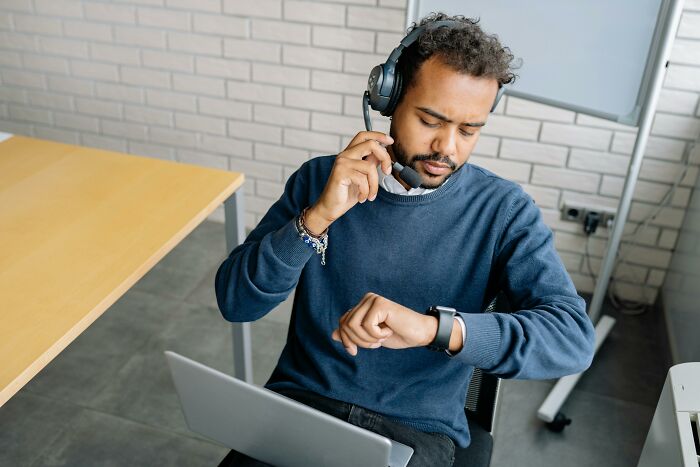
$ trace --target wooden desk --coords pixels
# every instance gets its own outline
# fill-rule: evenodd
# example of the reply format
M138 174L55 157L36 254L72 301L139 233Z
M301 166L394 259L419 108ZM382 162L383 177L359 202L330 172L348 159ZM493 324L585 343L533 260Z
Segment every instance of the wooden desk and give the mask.
M17 136L0 142L0 407L71 342L224 201L227 218L227 246L230 250L243 239L242 189L243 174ZM249 330L238 326L234 333L237 376L251 381Z

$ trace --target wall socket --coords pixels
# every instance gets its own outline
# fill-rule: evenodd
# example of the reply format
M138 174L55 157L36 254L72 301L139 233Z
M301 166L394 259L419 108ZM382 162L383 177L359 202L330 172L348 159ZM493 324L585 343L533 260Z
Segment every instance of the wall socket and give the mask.
M564 220L584 224L587 213L596 213L600 216L599 227L611 228L611 227L615 217L616 211L610 208L591 206L585 207L581 205L570 203L565 201L561 207L561 219Z

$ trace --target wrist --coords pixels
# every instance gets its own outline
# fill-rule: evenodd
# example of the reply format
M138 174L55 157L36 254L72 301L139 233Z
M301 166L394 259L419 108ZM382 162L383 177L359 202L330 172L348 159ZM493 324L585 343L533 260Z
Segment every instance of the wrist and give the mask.
M462 333L462 327L459 322L455 316L453 324L452 332L450 338L449 348L448 350L452 353L456 353L462 350L464 341L464 337Z
M319 236L328 229L332 222L322 215L319 211L318 205L313 205L307 209L304 218L304 223L307 229L314 235Z
M424 323L422 327L425 331L423 338L419 346L427 346L431 344L435 338L437 334L438 326L439 322L437 318L433 316L427 315L423 315Z

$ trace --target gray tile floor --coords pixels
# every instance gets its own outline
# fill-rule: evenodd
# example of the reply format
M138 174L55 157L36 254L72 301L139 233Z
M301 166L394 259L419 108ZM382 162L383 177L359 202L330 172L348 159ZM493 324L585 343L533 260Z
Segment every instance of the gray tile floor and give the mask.
M222 371L232 373L232 350L230 328L217 311L213 288L214 275L225 250L223 225L207 221L199 227L24 388L0 409L0 466L151 466L158 465L215 466L228 450L187 430L162 353L164 349L174 350ZM663 322L657 312L631 318L612 313L620 319L595 361L562 409L574 422L561 434L550 433L536 417L536 411L554 381L505 381L495 435L493 466L635 466L669 365ZM292 300L288 300L276 310L253 325L254 380L263 385L273 368L285 339Z

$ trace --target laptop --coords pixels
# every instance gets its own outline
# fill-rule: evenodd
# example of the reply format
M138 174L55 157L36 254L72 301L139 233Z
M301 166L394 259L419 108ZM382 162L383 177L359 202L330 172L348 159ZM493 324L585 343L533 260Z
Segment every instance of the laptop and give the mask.
M341 420L272 391L249 384L171 351L165 351L166 357L188 426L191 430L256 459L280 467L336 466L341 467L406 467L413 453L410 447Z

